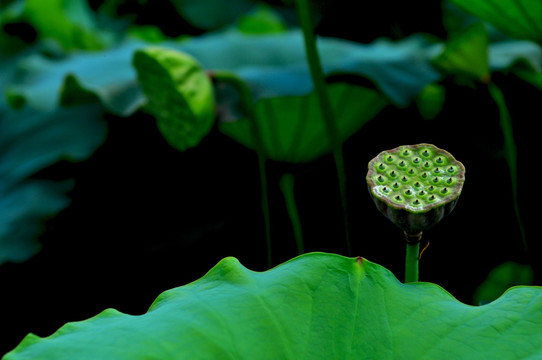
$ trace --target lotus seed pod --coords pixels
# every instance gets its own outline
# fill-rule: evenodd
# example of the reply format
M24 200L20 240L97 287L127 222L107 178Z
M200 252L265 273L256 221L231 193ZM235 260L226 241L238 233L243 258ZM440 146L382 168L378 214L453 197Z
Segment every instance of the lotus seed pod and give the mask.
M436 224L453 210L460 196L465 178L465 169L462 163L458 161L449 153L431 144L423 144L401 146L391 150L384 151L370 161L368 167L367 180L369 191L378 209L389 219L407 234L416 235Z

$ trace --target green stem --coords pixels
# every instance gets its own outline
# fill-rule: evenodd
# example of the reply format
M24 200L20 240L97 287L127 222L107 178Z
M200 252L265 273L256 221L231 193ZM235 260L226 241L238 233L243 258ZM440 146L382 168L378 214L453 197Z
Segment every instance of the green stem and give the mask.
M405 283L418 282L419 274L419 251L420 243L416 242L415 244L411 244L407 243L406 248L405 274Z
M530 264L532 265L532 261L527 240L525 231L520 213L519 202L517 172L517 150L514 137L511 117L505 102L504 95L497 85L491 82L488 86L489 91L493 99L498 107L500 119L500 124L504 140L504 154L509 168L512 191L514 210L520 233L523 245L523 247Z
M262 213L264 218L266 239L267 262L269 269L272 265L271 245L270 224L270 217L268 193L266 165L265 167L266 158L263 146L263 141L256 122L256 113L251 91L243 80L233 73L225 71L213 71L210 75L214 81L226 83L234 87L238 93L240 98L240 102L247 117L251 124L251 129L255 144L255 149L257 154L262 195L261 200Z
M305 49L307 59L315 91L318 98L321 111L326 127L335 162L344 217L345 236L348 255L351 255L351 246L350 242L348 218L346 188L346 179L342 149L342 144L339 138L332 107L326 87L322 64L316 47L316 43L308 0L296 0L297 11L300 24L303 32Z
M304 247L301 223L295 200L294 190L294 186L295 178L293 174L287 173L281 177L280 182L280 187L284 197L287 210L291 222L294 235L299 254L304 254Z

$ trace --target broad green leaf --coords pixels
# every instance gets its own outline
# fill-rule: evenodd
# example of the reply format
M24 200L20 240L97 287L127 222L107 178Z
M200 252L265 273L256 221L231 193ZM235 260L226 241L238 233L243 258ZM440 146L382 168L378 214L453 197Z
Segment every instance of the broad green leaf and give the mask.
M441 54L434 59L433 64L445 72L464 75L486 83L490 80L490 75L488 53L489 40L486 29L480 22L470 26L462 32L452 37L445 45L445 47Z
M542 2L538 0L451 0L451 2L479 18L490 23L501 31L516 38L525 39L537 42L542 42Z
M333 254L311 253L296 258L266 272L254 272L245 268L233 257L221 261L202 278L190 284L164 292L155 301L145 315L133 316L109 309L90 319L65 325L49 337L43 338L30 334L11 352L5 355L4 360L37 359L102 359L327 359L469 359L533 359L542 357L542 346L537 335L542 331L542 289L538 287L520 287L510 290L495 302L479 308L462 304L437 285L428 283L402 284L385 268L362 258L348 258Z
M145 109L156 118L158 128L169 143L178 150L183 151L197 145L210 130L214 122L214 93L211 81L195 59L188 55L174 50L160 47L149 47L135 52L133 62L138 74L138 78L148 100Z
M307 95L271 98L258 101L256 105L256 123L262 139L264 154L270 159L295 163L312 161L331 150L324 121L318 105L318 98L314 92ZM387 105L387 101L376 91L356 86L345 84L333 84L328 86L328 92L336 117L339 139L343 142L370 120ZM222 132L251 149L257 149L250 128L250 122L245 118L231 122L220 122L219 127Z
M507 261L494 268L488 275L486 280L477 288L473 297L473 304L485 304L495 300L502 295L505 291L514 286L523 285L531 285L533 281L533 270L529 265L525 265L510 261Z

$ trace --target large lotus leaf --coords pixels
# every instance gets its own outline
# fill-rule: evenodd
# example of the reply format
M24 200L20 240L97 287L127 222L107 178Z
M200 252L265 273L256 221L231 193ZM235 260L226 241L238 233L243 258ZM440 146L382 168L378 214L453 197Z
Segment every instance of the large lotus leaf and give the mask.
M95 103L84 106L67 109L59 109L45 113L26 107L17 111L0 108L0 180L0 214L0 264L9 261L25 261L39 250L37 238L41 231L44 220L55 215L59 211L68 205L68 199L65 194L73 186L71 181L60 182L29 180L28 178L37 172L61 160L78 161L85 159L104 141L106 129L105 124L101 119L102 107Z
M250 87L256 99L267 97L305 95L312 91L312 83L307 66L301 31L293 30L284 33L256 36L233 32L215 33L189 39L181 42L175 41L152 44L181 51L191 55L207 70L229 70L241 77ZM109 110L120 115L127 116L134 112L146 101L137 83L136 72L130 64L135 50L148 46L144 42L132 40L98 53L78 53L61 60L54 60L36 55L30 56L20 63L20 71L11 83L10 93L22 95L28 104L41 109L50 110L57 106L66 76L71 75L76 79L80 87L96 94ZM430 43L421 36L414 36L398 42L381 39L369 44L362 44L331 38L319 38L318 46L326 74L345 72L364 76L372 80L391 100L400 105L406 105L427 85L439 79L440 75L431 64L431 60L439 54L443 47L443 43ZM507 43L507 48L502 51L491 52L494 44L490 45L490 65L493 70L500 70L515 60L526 58L533 64L541 49L527 46L514 47L513 43Z
M261 136L264 153L270 159L295 163L311 161L331 150L326 127L321 114L317 95L313 92L307 95L271 98L258 101L256 105L256 123ZM343 141L357 131L387 105L387 101L376 91L357 86L341 83L328 85L328 92L335 116L339 139ZM251 130L251 123L248 119L244 118L233 122L220 122L220 130L237 141L252 149L257 149Z
M156 118L158 128L169 143L178 150L183 151L197 145L210 130L214 122L214 107L215 103L213 86L208 76L194 58L184 53L161 47L149 47L136 51L133 62L138 74L138 78L148 100L145 109Z
M232 71L248 83L256 98L308 94L312 89L312 83L307 66L301 31L295 30L277 34L256 36L235 32L214 33L180 42L175 41L152 44L181 51L191 55L206 69ZM147 46L144 42L132 40L98 53L78 53L61 60L53 60L37 55L31 56L20 63L21 70L11 84L10 91L25 97L28 104L43 109L52 109L58 104L60 91L63 87L66 76L71 75L76 78L80 87L95 93L109 110L120 115L130 115L143 104L144 98L137 87L136 74L131 64L134 51ZM366 76L375 82L392 100L401 105L405 105L426 85L438 79L440 75L430 64L430 57L434 52L432 46L419 35L400 42L383 40L367 45L330 38L321 38L318 43L326 73L346 72Z
M88 52L76 53L61 60L53 60L37 54L30 55L20 60L17 65L18 69L9 86L9 91L24 97L30 106L44 111L52 111L61 103L66 101L65 94L73 94L83 89L84 92L96 94L106 108L115 113L126 116L132 114L144 103L145 99L136 79L136 73L131 64L131 58L135 50L143 44L139 42L129 42L121 46L98 52Z
M40 36L45 39L53 39L59 42L63 48L67 50L78 49L84 49L97 50L102 48L107 44L108 40L104 33L98 30L91 9L85 0L20 0L7 9L3 20L7 22L10 21L22 21L27 22L32 25Z
M503 32L511 36L523 39L531 40L540 43L542 40L542 3L538 0L451 0L451 2L477 17L490 23Z
M190 284L167 291L160 295L144 315L132 316L110 309L88 320L67 324L46 339L30 334L11 352L5 355L4 360L33 359L191 359L462 359L533 359L542 357L542 344L538 336L542 330L542 289L538 287L520 287L510 290L494 303L479 307L469 306L459 302L437 285L428 283L402 284L385 268L362 258L348 258L333 254L311 253L296 258L266 272L254 272L245 268L233 257L221 261L202 278Z

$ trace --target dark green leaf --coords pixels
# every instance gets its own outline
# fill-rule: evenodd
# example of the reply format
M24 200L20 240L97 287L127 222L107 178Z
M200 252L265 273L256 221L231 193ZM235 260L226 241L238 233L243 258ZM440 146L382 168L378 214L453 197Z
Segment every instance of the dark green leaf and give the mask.
M523 39L531 40L537 42L542 42L542 2L538 0L450 0L455 4L479 18L490 23L503 32L511 36Z
M226 1L220 0L171 0L172 4L176 7L180 15L193 25L202 29L209 30L215 30L232 24L242 15L249 11L254 4L254 1L248 0L230 0Z
M489 82L490 76L488 53L489 41L486 29L480 22L470 26L462 32L452 37L445 45L445 47L441 54L434 59L433 63L440 69L446 72L463 75L485 83Z
M486 304L500 297L505 291L514 286L523 285L531 285L533 281L533 269L529 266L509 261L499 265L488 274L487 278L476 290L473 297L474 304Z

